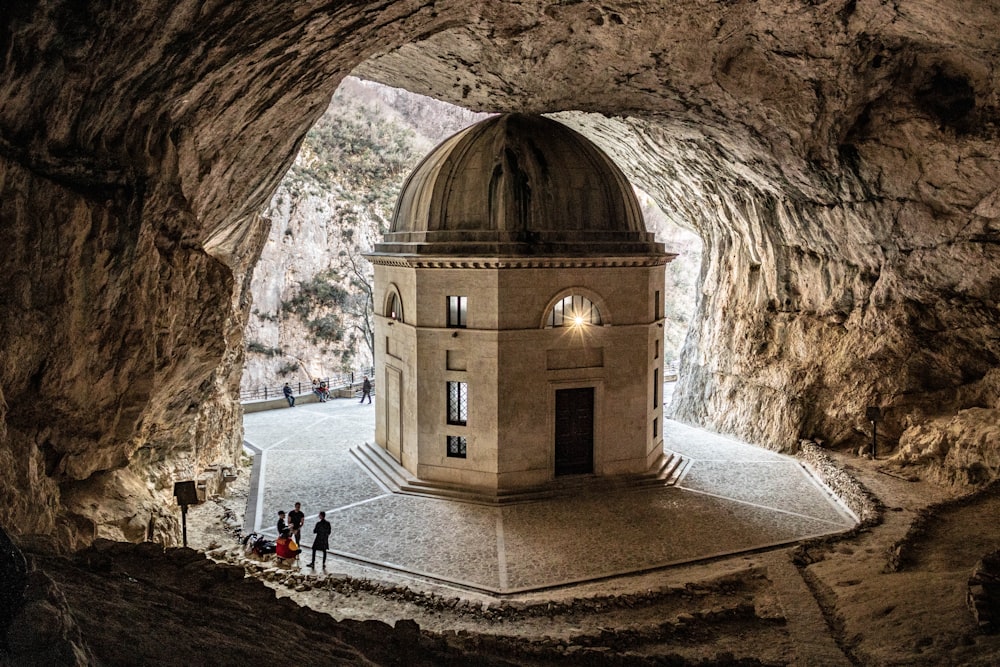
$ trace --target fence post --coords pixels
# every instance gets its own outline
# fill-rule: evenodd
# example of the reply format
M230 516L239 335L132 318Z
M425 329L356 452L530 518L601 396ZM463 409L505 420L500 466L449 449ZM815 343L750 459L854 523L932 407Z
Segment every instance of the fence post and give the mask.
M268 392L267 387L264 387L264 399L267 400L268 394Z

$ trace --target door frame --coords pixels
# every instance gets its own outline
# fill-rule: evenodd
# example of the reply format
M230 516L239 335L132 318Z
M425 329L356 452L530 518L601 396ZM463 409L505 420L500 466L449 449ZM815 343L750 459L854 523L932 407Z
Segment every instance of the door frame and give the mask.
M549 380L547 391L547 413L546 417L547 429L548 465L550 480L556 479L555 472L555 448L556 426L555 412L556 406L556 391L562 389L593 388L594 392L593 421L593 474L599 474L603 473L605 450L603 428L604 383L603 377L595 376L562 380Z
M404 397L404 374L402 370L386 364L385 369L385 385L384 389L385 421L386 426L385 449L390 456L402 465L404 446L404 432L403 423L404 407L403 403ZM394 453L391 440L392 432L393 413L392 402L393 397L390 388L393 384L390 377L397 380L396 385L399 395L395 397L398 408L397 420L395 420L398 431L398 456Z

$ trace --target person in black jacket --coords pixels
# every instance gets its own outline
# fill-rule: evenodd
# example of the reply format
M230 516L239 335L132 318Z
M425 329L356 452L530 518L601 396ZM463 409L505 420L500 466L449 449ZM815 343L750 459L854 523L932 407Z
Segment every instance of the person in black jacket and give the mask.
M295 407L295 398L293 395L293 391L288 382L286 382L283 388L283 393L290 407Z
M296 502L293 509L288 514L289 527L297 543L301 543L301 529L304 523L305 516L301 509L301 503Z
M322 554L323 560L322 564L324 569L327 553L329 546L329 537L332 531L332 527L329 521L327 521L325 512L320 512L318 520L314 528L315 538L312 547L312 560L309 567L315 568L316 554L317 550L322 550Z
M366 374L363 379L362 390L362 395L360 403L364 403L366 396L370 404L371 402L371 394L370 396L372 385Z

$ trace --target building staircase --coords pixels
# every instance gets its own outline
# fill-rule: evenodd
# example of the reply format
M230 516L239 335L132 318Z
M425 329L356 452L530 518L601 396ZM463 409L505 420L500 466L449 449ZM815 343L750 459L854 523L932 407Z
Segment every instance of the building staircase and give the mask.
M521 503L550 498L596 492L658 488L675 485L683 476L690 464L689 460L674 452L665 449L653 467L645 473L611 476L602 476L590 474L564 476L542 485L512 490L464 487L456 484L418 479L395 460L385 449L370 443L366 443L351 448L350 453L372 476L391 492L408 495L430 497L478 504L501 505Z

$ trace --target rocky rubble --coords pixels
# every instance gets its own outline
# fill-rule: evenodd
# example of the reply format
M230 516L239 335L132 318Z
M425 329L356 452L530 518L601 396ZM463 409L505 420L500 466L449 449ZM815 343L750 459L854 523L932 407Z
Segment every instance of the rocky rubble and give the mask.
M215 664L280 663L284 655L322 664L436 665L587 664L757 665L761 662L722 651L692 660L676 653L647 652L661 643L698 643L715 632L733 632L742 627L782 623L769 605L756 606L765 579L759 571L638 594L601 596L575 602L526 604L503 601L476 607L460 601L338 576L312 577L263 564L231 565L210 560L192 549L166 549L153 543L132 544L101 541L69 557L46 553L52 541L37 538L26 547L30 566L24 603L6 633L7 651L0 650L0 664L30 665L115 664ZM332 590L345 595L365 589L382 596L406 598L453 616L475 615L477 622L501 628L533 618L553 619L572 613L604 613L648 607L653 611L673 599L690 603L690 610L649 623L625 628L605 627L593 632L579 632L562 639L542 637L529 640L498 633L459 631L428 633L412 621L399 620L393 626L375 621L337 621L276 594L256 579L260 578L301 593Z
M987 555L977 563L972 575L969 580L968 604L981 630L985 632L997 632L1000 628L1000 550Z
M746 595L741 601L729 606L734 609L749 604L752 609L753 593L765 574L756 570L743 571L737 576L723 576L716 579L662 587L642 593L603 595L560 601L527 602L500 598L486 603L460 597L446 597L407 586L351 577L343 574L306 572L279 564L272 559L265 560L244 556L236 549L219 548L206 553L211 558L243 567L249 576L298 592L323 590L349 597L359 593L371 594L386 600L410 603L431 611L446 611L486 623L518 622L528 618L548 618L569 613L600 613L623 609L657 605L670 598L690 600L716 593L732 596ZM718 615L715 611L700 610L682 615L687 619L696 618L708 619ZM684 625L684 618L677 618L671 624Z
M878 522L883 508L880 501L841 466L834 462L818 443L804 440L800 442L799 457L858 518L861 528L870 526Z
M286 598L276 598L272 590L245 576L243 569L210 561L192 548L166 549L154 543L129 544L98 540L91 547L66 558L28 549L31 566L24 606L5 632L9 651L0 654L3 665L145 664L279 664L290 655L317 664L437 665L443 662L469 664L469 657L423 635L413 623L341 622L298 605ZM484 664L509 664L483 656Z

